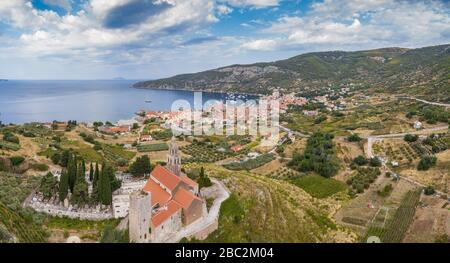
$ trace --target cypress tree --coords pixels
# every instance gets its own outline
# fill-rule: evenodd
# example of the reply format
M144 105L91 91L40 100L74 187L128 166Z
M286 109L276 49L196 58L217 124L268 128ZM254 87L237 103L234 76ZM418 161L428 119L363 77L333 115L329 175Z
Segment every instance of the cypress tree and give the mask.
M90 182L93 182L94 175L94 171L92 161L90 164L89 179Z
M96 163L95 171L94 175L93 184L94 188L98 188L98 181L100 176L100 172L98 163Z
M110 179L107 172L106 172L102 174L103 178L102 181L103 187L102 192L103 196L102 201L103 205L111 205L112 201L112 195L111 184Z
M66 198L68 194L69 184L69 178L67 172L68 171L63 170L61 174L59 185L59 200L62 201Z
M71 193L73 193L73 189L75 185L77 174L78 167L77 166L76 156L72 156L74 157L70 158L68 165L69 184L69 186Z
M80 163L78 167L75 185L74 187L73 194L71 200L72 203L80 204L81 205L85 204L88 200L88 186L84 176L83 175L83 163Z

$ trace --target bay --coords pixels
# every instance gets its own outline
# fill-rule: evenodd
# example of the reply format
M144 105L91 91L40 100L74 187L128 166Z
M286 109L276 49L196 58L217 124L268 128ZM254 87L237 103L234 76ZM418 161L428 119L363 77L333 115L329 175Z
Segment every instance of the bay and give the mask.
M63 121L74 120L86 122L99 121L108 121L115 122L122 119L130 119L138 110L170 111L173 101L180 100L187 100L193 106L194 93L190 91L174 90L137 89L130 87L137 81L125 80L58 81L52 81L10 80L0 82L0 120L4 123L11 123L20 124L30 122L49 122L55 120ZM203 102L213 99L218 100L225 100L228 95L219 93L210 93L202 92Z

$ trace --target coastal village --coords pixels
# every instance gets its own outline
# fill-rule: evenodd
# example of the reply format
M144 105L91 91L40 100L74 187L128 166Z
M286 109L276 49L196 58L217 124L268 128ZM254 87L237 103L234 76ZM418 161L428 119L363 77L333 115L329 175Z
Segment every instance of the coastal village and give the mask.
M233 104L228 110L246 117L243 122L229 113L213 114L215 109L225 109L227 105L222 103L210 105L198 113L185 108L174 112L139 110L132 119L115 122L94 122L60 121L3 126L3 138L0 142L2 170L39 179L25 196L18 209L31 210L47 217L44 229L50 230L50 242L114 242L121 240L138 243L181 242L206 242L228 238L256 223L255 231L261 230L260 235L267 235L254 216L268 213L267 200L277 201L277 209L286 209L287 205L295 207L296 220L320 225L317 216L323 216L332 227L322 226L325 232L315 232L314 236L338 242L355 242L380 228L394 228L386 223L396 219L395 211L405 202L415 202L413 208L417 218L428 218L434 213L441 215L438 220L422 225L411 216L409 227L396 230L402 238L430 240L437 237L433 234L449 231L447 213L449 181L446 168L439 165L447 159L449 140L448 125L422 117L420 112L412 109L417 105L414 99L380 94L368 96L359 92L357 87L350 85L337 88L325 87L319 92L287 93L278 88L270 95L259 97L260 101L276 101L280 113L277 134L265 133L250 134L247 129L257 120L270 116L270 107L264 113L254 104ZM224 128L245 126L248 131L241 134L195 135L186 128L186 120L194 120L195 113L201 115L201 122L188 125L191 131L218 123ZM328 170L315 170L309 167L302 154L327 144L332 143L332 151L323 150L331 161ZM388 116L377 116L376 109L381 105L395 109L400 105L403 109ZM423 162L424 154L437 157L438 165L433 166L434 158ZM293 221L284 225L283 231L296 231L289 227L298 224ZM276 138L274 145L266 146L261 142L270 138ZM423 164L434 173L415 170ZM43 229L35 224L39 238L44 238ZM287 193L279 192L272 187L282 187ZM320 127L327 134L318 133L315 129ZM385 126L376 126L383 117ZM20 231L10 238L21 238ZM288 202L283 197L284 193L290 195ZM364 108L368 103L379 106ZM295 206L301 199L303 206ZM80 225L79 229L67 225ZM307 218L301 217L306 212Z

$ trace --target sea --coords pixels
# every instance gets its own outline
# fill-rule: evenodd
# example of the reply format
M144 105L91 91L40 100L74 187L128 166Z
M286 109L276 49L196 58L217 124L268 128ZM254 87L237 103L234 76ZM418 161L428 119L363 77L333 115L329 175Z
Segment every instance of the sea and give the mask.
M79 122L107 121L114 122L134 117L136 112L141 110L164 111L171 111L172 103L178 100L186 100L194 109L194 92L179 90L137 89L131 86L138 81L126 80L90 80L78 81L67 80L63 81L59 80L46 81L42 80L9 80L0 82L0 121L5 124L9 123L20 124L32 122L43 122L75 120ZM223 101L237 96L244 100L256 98L250 95L215 93L202 92L202 101L217 100Z

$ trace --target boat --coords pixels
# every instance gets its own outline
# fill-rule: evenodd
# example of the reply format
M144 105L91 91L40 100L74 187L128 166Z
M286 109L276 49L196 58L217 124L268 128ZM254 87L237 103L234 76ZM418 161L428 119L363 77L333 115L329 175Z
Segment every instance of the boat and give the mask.
M145 103L152 103L152 101L150 100L146 100Z

